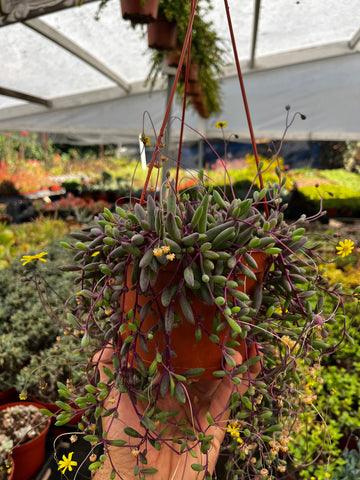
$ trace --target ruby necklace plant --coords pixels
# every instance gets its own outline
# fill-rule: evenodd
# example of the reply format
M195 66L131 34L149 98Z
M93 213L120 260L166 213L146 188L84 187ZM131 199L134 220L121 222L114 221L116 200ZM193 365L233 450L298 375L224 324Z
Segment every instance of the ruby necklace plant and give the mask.
M146 203L108 210L94 219L94 225L74 234L75 245L63 244L74 251L76 264L62 267L79 271L76 305L68 315L75 329L85 331L80 345L90 354L86 389L89 394L74 399L85 414L81 426L89 440L103 443L107 454L114 446L134 453L133 477L146 478L151 472L155 474L156 465L150 465L152 448L182 449L178 454L193 457L192 469L203 472L203 478L210 478L211 464L208 454L213 436L206 431L214 425L225 430L224 418L225 406L218 424L209 411L206 426L196 417L196 401L192 389L211 378L228 378L233 384L230 404L237 429L228 431L229 437L224 446L230 478L242 471L250 476L285 467L279 454L286 451L290 433L298 415L315 400L304 383L309 368L318 364L322 355L331 352L342 339L326 339L327 323L343 318L343 301L339 286L329 288L318 267L317 245L311 245L305 234L306 218L288 224L285 220L280 195L283 180L279 171L279 183L255 192L245 200L228 198L220 188L208 184L204 173L200 172L197 184L186 191L176 191L169 177L164 184L159 197L154 193L146 197ZM140 429L125 425L116 440L110 436L111 420L116 421L121 401L137 416ZM192 428L176 422L178 411L186 406L194 413ZM93 415L107 426L100 435L90 433ZM262 367L258 378L244 384L240 375L248 377L254 363ZM58 425L68 421L73 413L66 410L58 416ZM162 408L169 396L173 399L170 410ZM60 394L73 398L62 384ZM92 469L102 468L103 461L92 463ZM242 363L238 364L238 351L242 356ZM257 263L265 258L261 270ZM118 472L115 462L111 471ZM205 460L199 458L199 451L204 455ZM98 364L101 377L96 373Z
M161 168L166 156L162 154L162 140L176 86L190 40L196 2L192 2L189 24L170 101L156 143L141 198L96 215L93 225L73 234L74 244L62 243L74 252L74 263L61 268L78 272L74 293L67 301L67 319L73 329L84 332L79 347L89 354L84 384L86 395L75 395L63 384L59 384L59 394L76 404L83 414L79 427L91 444L103 444L104 454L91 464L90 470L104 470L101 478L175 479L246 478L272 478L286 468L287 445L291 434L296 433L299 413L311 407L316 398L307 381L311 371L316 371L323 355L331 353L347 335L344 301L340 285L330 287L320 271L319 245L309 241L306 235L306 223L319 218L322 212L308 220L304 215L289 224L284 218L286 207L280 197L285 180L277 165L278 183L265 186L262 181L263 165L258 159L237 54L236 61L256 160L260 191L251 189L243 199L235 197L226 167L223 174L229 181L229 188L213 185L202 170L193 178L193 187L181 190L180 173L182 142L181 132L174 178L168 173L162 182L158 174L153 192L147 187L156 167ZM64 410L57 416L57 426L68 422L75 413L69 404L59 400L58 406ZM344 323L343 338L328 338L327 325L335 321ZM219 451L223 472L216 471ZM101 420L102 429L94 433L95 423ZM149 144L149 138L143 131L143 142ZM181 131L184 127L185 97ZM348 252L348 242L340 247ZM187 51L187 68L191 58Z

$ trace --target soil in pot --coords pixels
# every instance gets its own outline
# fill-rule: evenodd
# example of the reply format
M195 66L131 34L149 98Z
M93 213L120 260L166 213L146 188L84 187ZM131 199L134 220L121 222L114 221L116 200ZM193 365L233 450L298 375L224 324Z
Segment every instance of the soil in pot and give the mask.
M0 425L3 433L13 439L15 445L12 452L15 467L13 476L13 480L29 480L41 467L44 460L46 436L50 427L50 419L42 414L39 410L41 406L31 402L16 402L0 406Z

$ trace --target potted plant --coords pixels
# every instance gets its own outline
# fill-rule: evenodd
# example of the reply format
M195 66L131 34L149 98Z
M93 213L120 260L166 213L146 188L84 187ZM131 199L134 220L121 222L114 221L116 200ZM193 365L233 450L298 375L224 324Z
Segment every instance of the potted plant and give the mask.
M121 5L122 15L125 20L130 20L132 24L146 24L155 21L157 17L158 7L159 0L120 0Z
M190 81L198 81L202 88L204 98L203 102L210 114L219 111L221 103L220 90L220 78L224 61L224 50L221 44L221 41L214 28L213 22L206 19L206 11L212 8L210 0L198 5L194 19L193 24L191 47L191 57L189 69L189 77ZM191 2L160 0L159 5L159 10L169 22L176 21L177 28L175 54L162 51L154 51L151 56L151 66L147 81L152 87L162 70L168 55L180 59L180 55L185 39L190 16ZM179 80L177 90L179 98L183 98L186 85L186 56L182 68L182 74ZM196 68L197 72L195 76L192 75Z
M3 435L13 442L13 446L11 455L15 465L12 480L28 480L38 471L42 464L45 456L45 441L50 425L50 419L40 412L40 406L30 402L16 402L0 406L0 424Z
M0 436L0 480L12 480L13 476L14 468L13 461L11 455L12 450L13 446L13 442L10 438L5 435L1 433Z
M119 465L110 459L132 454L131 469L135 477L156 472L155 453L162 449L174 450L190 463L194 472L201 472L201 478L210 478L215 463L209 452L215 439L226 437L223 447L226 454L225 470L229 478L242 474L263 476L272 471L284 471L287 443L297 415L316 399L304 383L310 368L326 353L332 351L338 339L327 339L327 325L339 317L343 301L340 285L330 287L319 269L318 244L309 242L306 233L307 219L303 216L289 223L285 221L280 188L285 183L280 167L275 167L279 182L260 189L251 189L244 199L233 197L230 182L223 187L211 184L202 170L192 181L192 187L182 190L177 170L173 180L170 174L154 193L147 194L147 181L140 200L94 217L94 224L75 234L76 242L62 244L75 253L75 263L62 268L78 271L76 302L68 314L76 328L85 331L80 344L92 357L88 365L86 395L77 396L62 386L61 391L83 411L83 419L80 425L89 441L103 443L107 455L91 466L93 470L104 467L115 473ZM222 410L209 408L203 421L197 408L199 391L216 389L226 382L230 400ZM90 431L94 419L103 419L104 431L97 436ZM192 413L192 420L185 423L177 417L180 408ZM58 417L58 424L68 421L72 414L65 409ZM353 244L350 240L338 247L352 251ZM259 163L255 178L261 177L263 164ZM161 160L157 156L154 164L161 168ZM112 427L120 419L122 429ZM303 363L306 367L303 374L298 369ZM226 421L230 414L232 419L227 428ZM123 406L128 414L122 416Z
M240 199L235 195L224 160L218 156L224 175L223 185L212 183L203 170L181 173L181 138L175 169L162 177L159 173L172 160L161 141L168 118L166 113L154 150L140 198L97 215L93 224L73 234L74 242L61 242L75 257L60 269L77 272L73 290L66 301L67 319L76 330L83 331L80 346L89 356L86 374L85 394L73 392L61 384L58 393L69 400L55 422L59 426L71 420L71 401L83 412L79 428L92 445L102 444L105 452L89 466L96 478L169 478L210 479L215 470L219 478L272 478L286 470L286 457L291 436L299 430L298 415L311 407L317 396L308 377L315 376L322 357L334 351L347 334L344 300L355 300L360 288L345 296L340 285L330 285L320 269L319 244L307 236L307 225L323 215L322 210L310 219L303 215L287 222L281 192L286 182L280 167L278 151L274 158L276 181L265 186L262 178L267 168L256 156L256 171L249 191ZM354 241L346 239L337 246L339 254L346 256L354 249ZM342 321L342 335L330 336L329 324ZM141 138L145 146L152 142L144 130ZM227 122L218 122L216 126L224 132ZM95 424L101 421L102 428L97 432ZM34 273L39 262L34 258Z
M32 356L30 362L20 370L16 377L15 386L20 395L38 403L53 412L57 412L59 409L55 402L59 400L58 389L58 383L60 382L68 386L70 390L75 386L79 386L83 382L84 368L87 362L87 358L81 350L75 355L78 345L78 339L82 332L78 331L73 332L68 328L63 335L59 335L53 345Z
M177 27L176 22L169 22L164 15L159 15L157 19L153 22L148 24L147 26L148 42L148 46L153 49L160 50L171 50L175 48L176 44L177 31Z

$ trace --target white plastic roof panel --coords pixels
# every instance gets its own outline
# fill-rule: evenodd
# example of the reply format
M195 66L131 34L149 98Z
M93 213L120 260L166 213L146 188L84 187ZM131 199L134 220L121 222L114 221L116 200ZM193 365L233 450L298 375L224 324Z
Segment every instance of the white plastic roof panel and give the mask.
M128 97L114 82L59 46L22 24L14 24L0 28L0 86L54 101L51 109L0 95L0 130L25 129L37 131L65 131L98 137L102 141L115 134L117 138L127 138L141 127L142 114L148 104L153 105L153 115L160 119L164 111L165 93L146 94L141 87L149 69L149 55L145 32L139 27L134 29L120 17L120 0L109 0L98 22L95 17L99 2L94 2L39 17L44 22L64 35L129 84L137 83ZM340 135L360 138L358 116L345 114L354 110L357 105L360 89L358 43L355 52L346 45L360 28L359 0L262 0L257 40L255 69L253 73L246 73L246 87L248 91L250 106L259 135L283 131L283 106L288 103L308 115L307 121L296 123L292 130L293 134L308 138L318 135L325 137ZM232 17L239 55L246 70L250 53L254 8L254 1L228 0ZM214 10L208 13L229 50L226 60L232 60L223 0L213 0ZM228 78L224 83L224 118L230 119L236 88L233 95ZM304 63L298 50L314 46L312 54ZM344 118L333 119L332 108L338 114L344 110ZM233 125L240 133L243 129L242 120ZM207 121L209 132L213 131L214 118ZM189 111L189 119L197 124L197 117ZM277 69L278 62L285 58L284 66ZM333 44L342 46L337 50ZM124 122L128 129L122 130Z

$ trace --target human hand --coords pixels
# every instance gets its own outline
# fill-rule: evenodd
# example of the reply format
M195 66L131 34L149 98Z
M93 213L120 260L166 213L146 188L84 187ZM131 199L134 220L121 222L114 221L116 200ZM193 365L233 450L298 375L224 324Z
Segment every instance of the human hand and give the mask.
M178 413L166 421L167 431L161 438L162 447L159 451L149 442L145 428L139 423L149 404L137 401L136 406L127 394L121 394L115 389L104 402L104 409L117 408L118 418L104 417L102 421L107 440L126 440L126 447L107 446L107 460L102 469L95 475L94 480L108 480L112 471L117 473L117 478L124 480L134 480L134 466L139 465L140 470L152 467L156 468L158 472L148 477L154 480L198 480L208 474L209 478L214 470L225 434L228 419L230 414L229 401L232 394L236 389L242 396L245 392L261 370L260 361L249 367L247 375L241 375L242 383L236 387L229 377L221 379L202 379L184 384L186 399L184 405L169 393L163 398L158 399L156 405L163 411L170 412L177 411ZM97 354L93 361L98 363L101 381L107 382L107 378L102 367L112 368L111 356L114 350L109 346ZM209 449L203 453L198 437L199 433L204 436L210 436ZM140 438L131 437L124 432L125 427L130 427L140 433ZM183 431L184 428L193 431L196 437L191 437L186 441ZM195 463L202 465L205 469L201 472L193 470L190 465ZM254 343L249 350L249 359L258 354ZM149 432L155 439L165 425L160 423L156 432ZM234 356L237 365L242 364L242 356L237 352ZM142 464L139 460L143 459L145 454L147 464ZM174 443L173 438L180 438L179 443ZM208 424L212 417L214 424Z

